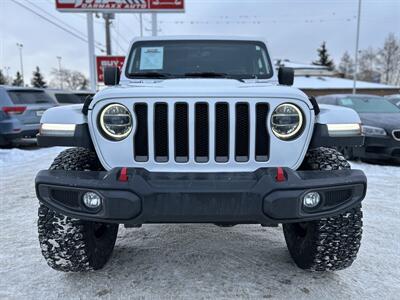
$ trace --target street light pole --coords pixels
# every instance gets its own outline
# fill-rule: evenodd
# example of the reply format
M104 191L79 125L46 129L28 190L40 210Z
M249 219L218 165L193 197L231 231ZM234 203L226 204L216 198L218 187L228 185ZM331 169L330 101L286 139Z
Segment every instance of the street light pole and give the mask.
M157 17L157 13L152 13L152 36L157 36L158 30L158 24Z
M363 0L359 0L358 5L357 27L356 37L355 56L355 62L353 74L353 89L352 93L355 94L356 94L356 87L358 68L358 52L359 44L360 26L361 7L361 1Z
M61 56L58 56L56 57L58 61L59 73L60 89L63 89L63 80L61 70L62 70L61 66L61 62L62 58Z
M24 83L24 77L23 62L22 51L23 45L22 43L18 43L16 44L19 49L20 61L20 67L22 79L22 83L24 87L25 84Z
M140 27L140 36L143 37L143 18L142 13L139 13Z

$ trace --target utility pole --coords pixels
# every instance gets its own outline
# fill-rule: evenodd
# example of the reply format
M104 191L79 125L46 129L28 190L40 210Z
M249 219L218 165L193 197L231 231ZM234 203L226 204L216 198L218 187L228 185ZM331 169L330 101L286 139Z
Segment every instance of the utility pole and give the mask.
M152 13L152 36L157 36L158 30L157 13Z
M18 43L16 44L19 49L20 63L20 67L22 79L23 86L25 85L24 82L24 75L23 64L23 60L22 51L23 45L22 43Z
M94 34L93 17L93 13L89 12L87 14L87 21L88 43L88 53L89 63L90 85L90 89L92 92L96 92L96 77L95 79L96 73L95 59Z
M111 33L110 28L111 24L111 20L115 18L115 15L110 13L103 13L103 17L105 22L105 33L106 49L106 53L107 55L111 55L112 54L111 41Z
M358 68L358 52L359 44L360 26L361 7L361 1L363 0L359 0L358 5L357 27L356 37L355 56L355 63L353 77L353 89L352 93L355 94L356 94L356 87Z
M61 63L62 57L60 56L55 57L57 58L58 62L59 73L60 89L63 89L63 80L61 70L62 70L61 65Z

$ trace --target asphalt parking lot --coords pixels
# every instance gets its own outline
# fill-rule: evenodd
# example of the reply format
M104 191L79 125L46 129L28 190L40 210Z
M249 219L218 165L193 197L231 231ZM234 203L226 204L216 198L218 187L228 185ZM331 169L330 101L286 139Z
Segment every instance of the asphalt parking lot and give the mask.
M255 225L242 225L229 228L220 228L213 225L145 225L139 229L126 229L121 226L113 257L103 270L85 274L67 274L54 271L47 266L40 253L36 230L37 206L34 189L34 177L37 171L48 167L60 149L14 149L0 150L1 217L0 222L1 237L0 252L0 299L36 299L40 298L81 299L91 298L118 299L138 298L159 299L230 299L234 298L251 299L273 298L278 299L397 299L400 292L400 167L374 165L362 163L353 163L353 168L363 169L368 177L369 190L364 203L364 232L361 249L357 260L349 269L335 273L311 273L300 270L293 263L286 248L281 228L265 228Z

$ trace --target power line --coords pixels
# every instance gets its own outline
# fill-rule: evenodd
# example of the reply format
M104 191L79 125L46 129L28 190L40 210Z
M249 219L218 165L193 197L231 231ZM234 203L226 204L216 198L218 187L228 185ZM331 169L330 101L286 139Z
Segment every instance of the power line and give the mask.
M69 14L69 15L80 19L84 21L85 19L86 21L86 17L78 13L71 13L73 14ZM52 7L53 9L54 7L54 0L47 0L47 1ZM103 25L103 22L102 22L98 20L94 19L94 23L98 24L99 25Z
M49 16L54 19L63 24L72 30L73 30L78 34L79 34L85 38L87 39L87 36L79 30L62 20L53 15L42 8L31 1L29 0L25 0L37 9L41 11ZM96 41L94 42L99 46L104 48L106 46Z
M73 30L79 34L82 34L80 35L84 36L79 30L75 28L71 25L67 24L67 23L51 14L36 4L29 0L24 0L27 2L31 5L35 7L37 9L46 14L50 17L54 18L55 19L59 22L70 28L72 30Z
M119 30L116 29L115 24L111 24L113 25L112 27L114 31L118 36L120 38L127 44L128 44L129 46L130 42L124 35L120 34Z
M78 39L86 43L89 41L76 33L58 24L47 17L40 14L34 10L27 6L15 0L12 0L14 3L20 6L46 21L52 24L62 30L68 33ZM97 45L95 47L99 49L100 51L104 52L104 49Z

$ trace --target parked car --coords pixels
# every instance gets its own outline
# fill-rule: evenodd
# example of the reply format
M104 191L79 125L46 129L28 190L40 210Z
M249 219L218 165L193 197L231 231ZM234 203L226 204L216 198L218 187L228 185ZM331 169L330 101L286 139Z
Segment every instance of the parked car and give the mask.
M51 96L57 103L61 105L78 104L82 104L88 96L93 96L94 94L90 92L80 91L72 91L62 90L50 89L46 89L45 92Z
M343 147L340 149L348 159L360 158L366 160L385 160L400 163L400 109L384 97L369 95L338 94L334 95L321 96L317 98L318 103L337 105L354 109L360 116L362 123L362 131L365 136L365 142L363 147Z
M390 102L394 104L398 107L400 108L400 94L395 94L393 95L385 96Z
M7 146L20 140L26 138L35 138L39 130L41 116L43 115L44 111L57 105L55 101L41 89L27 88L1 85L0 90L0 146Z
M45 112L38 138L39 145L72 147L60 153L49 169L40 171L36 178L36 189L39 202L38 235L43 255L49 265L56 270L80 272L101 269L111 257L120 223L128 227L138 227L147 223L212 223L223 228L240 224L283 225L283 233L291 256L299 268L316 271L334 271L349 267L356 258L362 236L362 217L361 204L366 192L366 178L362 170L350 170L350 165L338 151L329 147L341 144L362 145L360 118L354 110L335 106L319 107L313 98L309 98L301 91L293 87L294 73L292 69L281 68L276 73L269 56L266 41L260 38L216 37L163 37L140 38L132 42L121 75L117 67L104 68L104 81L109 87L98 92L94 98L83 105L58 106Z

